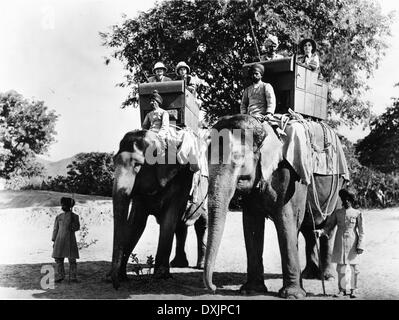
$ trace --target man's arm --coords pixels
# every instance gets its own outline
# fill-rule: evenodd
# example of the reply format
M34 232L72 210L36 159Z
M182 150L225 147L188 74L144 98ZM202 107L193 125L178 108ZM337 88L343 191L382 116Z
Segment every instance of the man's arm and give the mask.
M314 55L310 61L309 63L309 67L314 71L317 71L319 69L320 65L319 59L318 55Z
M52 241L55 241L57 236L59 227L58 222L58 215L55 220L53 231L52 236Z
M73 218L72 231L76 232L77 231L80 229L80 225L79 216L75 214L73 214Z
M249 90L245 89L243 95L240 107L240 113L243 114L247 114L247 110L249 101L248 96L248 91Z
M150 127L150 121L149 117L150 113L151 112L147 113L143 122L142 127L143 129L147 129L147 131Z
M357 249L364 250L364 246L363 245L365 236L364 229L364 222L362 213L360 213L357 218L357 225L359 236L358 240Z
M325 226L321 229L315 230L315 233L319 236L325 236L328 238L330 238L331 234L332 231L337 224L337 222L336 209L327 219Z
M276 107L276 99L273 87L268 83L265 83L265 93L266 97L267 105L266 113L270 113L274 114Z
M159 132L167 132L169 127L169 113L166 111L162 113L162 122L161 127Z

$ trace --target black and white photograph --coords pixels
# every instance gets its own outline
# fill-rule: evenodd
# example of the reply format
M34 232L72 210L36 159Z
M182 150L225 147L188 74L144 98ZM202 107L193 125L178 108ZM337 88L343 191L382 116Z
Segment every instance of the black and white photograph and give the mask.
M0 300L111 300L152 301L153 307L145 311L153 319L171 315L177 318L213 317L237 318L249 310L241 308L249 301L265 304L264 300L344 301L399 300L399 2L395 0L112 0L4 0L0 6Z

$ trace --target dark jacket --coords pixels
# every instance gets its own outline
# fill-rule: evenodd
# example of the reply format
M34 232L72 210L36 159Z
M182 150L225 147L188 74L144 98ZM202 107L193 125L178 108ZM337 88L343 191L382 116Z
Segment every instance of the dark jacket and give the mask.
M72 258L76 259L79 258L79 254L75 234L75 232L80 229L79 216L70 211L67 212L64 212L58 215L55 220L53 233L52 237L52 241L54 241L54 244L52 256L54 258Z

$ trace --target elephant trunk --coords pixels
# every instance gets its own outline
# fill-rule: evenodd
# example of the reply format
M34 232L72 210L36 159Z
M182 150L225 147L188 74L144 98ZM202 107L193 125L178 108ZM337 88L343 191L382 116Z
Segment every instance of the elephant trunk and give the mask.
M112 262L111 277L114 288L118 290L119 284L119 273L125 245L127 241L128 232L127 227L127 220L128 216L132 190L135 182L136 174L134 167L125 163L119 164L117 162L115 173L115 177L113 187L113 210L114 228L113 247Z
M208 209L208 233L203 280L206 287L215 293L217 287L213 284L212 279L215 262L223 233L229 204L235 190L235 185L232 180L232 176L226 173L227 174L211 178L209 190ZM212 177L211 172L210 175Z
M209 208L209 220L207 244L207 248L206 252L204 270L204 283L206 287L210 290L214 292L216 291L216 286L213 284L212 279L216 258L224 229L227 211L219 208Z

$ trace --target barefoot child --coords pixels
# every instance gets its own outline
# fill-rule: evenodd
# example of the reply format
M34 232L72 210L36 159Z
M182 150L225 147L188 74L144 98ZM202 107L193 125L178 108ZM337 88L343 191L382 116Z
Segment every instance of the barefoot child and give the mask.
M342 296L346 295L346 288L349 284L348 278L350 278L350 286L351 290L350 295L351 298L356 298L355 290L357 289L357 278L359 273L358 262L358 255L362 254L364 250L363 248L364 238L363 218L361 212L352 207L355 200L354 194L344 189L338 191L344 208L334 211L327 221L326 226L322 229L315 231L318 236L328 236L337 224L338 226L335 239L332 257L332 262L337 263L338 283L339 292L336 296ZM350 267L350 275L346 274L348 264Z
M60 199L63 212L56 217L54 227L52 238L53 243L53 251L52 256L55 260L57 265L56 276L55 282L59 283L64 280L65 276L64 262L64 258L67 257L69 262L71 281L74 282L78 282L77 277L77 264L75 260L79 258L79 254L75 236L75 232L80 229L79 216L72 212L75 201L71 198L64 197Z

